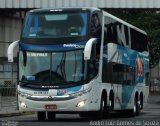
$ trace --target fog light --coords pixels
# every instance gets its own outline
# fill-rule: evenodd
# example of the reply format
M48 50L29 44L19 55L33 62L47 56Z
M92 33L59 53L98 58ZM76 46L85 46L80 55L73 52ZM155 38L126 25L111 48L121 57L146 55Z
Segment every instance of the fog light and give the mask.
M78 103L77 106L77 107L81 107L85 106L85 101L82 101Z
M24 102L20 102L20 107L25 108L27 107L25 103Z

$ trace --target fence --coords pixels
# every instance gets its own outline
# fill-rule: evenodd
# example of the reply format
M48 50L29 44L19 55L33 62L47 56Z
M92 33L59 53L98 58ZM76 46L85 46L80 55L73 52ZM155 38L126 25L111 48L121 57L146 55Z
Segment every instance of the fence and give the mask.
M0 110L6 110L10 109L10 107L15 109L16 111L17 105L17 99L16 94L17 96L17 90L16 86L9 87L5 87L4 86L0 87Z
M16 108L17 99L16 95L17 91L17 67L16 63L0 62L0 110L8 110L11 105L12 107Z
M16 96L16 86L11 86L13 87L0 87L0 89L1 97L6 96Z
M17 84L17 64L15 63L1 62L0 63L0 86L3 87L1 86L8 87L13 86Z
M1 96L15 96L17 81L17 67L16 63L0 62L0 90Z

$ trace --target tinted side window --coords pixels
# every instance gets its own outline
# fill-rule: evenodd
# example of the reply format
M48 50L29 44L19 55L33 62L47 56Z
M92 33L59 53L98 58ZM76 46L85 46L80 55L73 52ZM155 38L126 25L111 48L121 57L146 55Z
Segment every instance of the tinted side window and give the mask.
M146 35L128 26L123 24L124 23L119 22L116 20L110 17L105 17L104 20L104 28L105 26L104 33L104 44L111 43L115 43L123 46L126 47L139 51L139 52L148 51L148 40Z
M102 78L103 82L108 83L122 84L129 85L134 83L135 79L135 68L133 68L127 65L119 64L111 62L109 63L103 64L103 69L102 73L103 71L102 76L103 74Z
M147 36L133 29L131 29L131 42L132 40L131 48L138 51L143 52L144 51L148 51L148 41Z

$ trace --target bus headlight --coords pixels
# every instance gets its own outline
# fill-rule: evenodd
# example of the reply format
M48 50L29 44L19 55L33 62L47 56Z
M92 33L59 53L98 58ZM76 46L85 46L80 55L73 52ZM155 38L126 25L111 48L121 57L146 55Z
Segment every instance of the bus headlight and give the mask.
M27 107L25 103L20 101L20 107L24 108L28 108Z
M77 107L81 107L85 106L85 100L81 101L77 104Z

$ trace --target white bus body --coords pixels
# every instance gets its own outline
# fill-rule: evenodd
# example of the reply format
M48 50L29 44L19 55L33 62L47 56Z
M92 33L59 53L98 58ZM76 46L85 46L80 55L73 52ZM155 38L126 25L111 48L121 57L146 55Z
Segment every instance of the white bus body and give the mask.
M17 41L10 45L8 52L8 57L10 62L13 62L13 49L18 42L19 46L19 73L18 96L18 106L20 111L33 111L38 112L38 120L46 120L46 111L49 120L55 118L55 114L60 113L78 113L82 116L102 117L106 117L109 112L119 110L130 110L132 115L138 115L140 111L144 107L147 102L149 93L148 83L149 71L149 55L147 45L147 36L145 32L106 12L93 8L64 8L60 9L43 9L30 11L27 16L21 38L19 42ZM78 32L72 27L68 38L64 39L59 45L57 39L48 37L51 33L49 28L52 26L57 27L57 25L51 24L51 21L55 22L58 20L60 22L68 19L69 23L69 16L81 20L78 24L77 28L79 28L80 32ZM38 35L39 25L43 21L42 25L46 25L46 28L45 32L49 35L45 38ZM100 30L100 34L93 29L97 26L95 19L98 14ZM41 18L38 14L45 14L46 23ZM69 43L71 37L79 39ZM52 29L54 32L53 36L59 34L56 33L57 29ZM80 15L74 16L80 12ZM65 29L63 25L63 32ZM51 40L51 39L53 39L53 44Z

